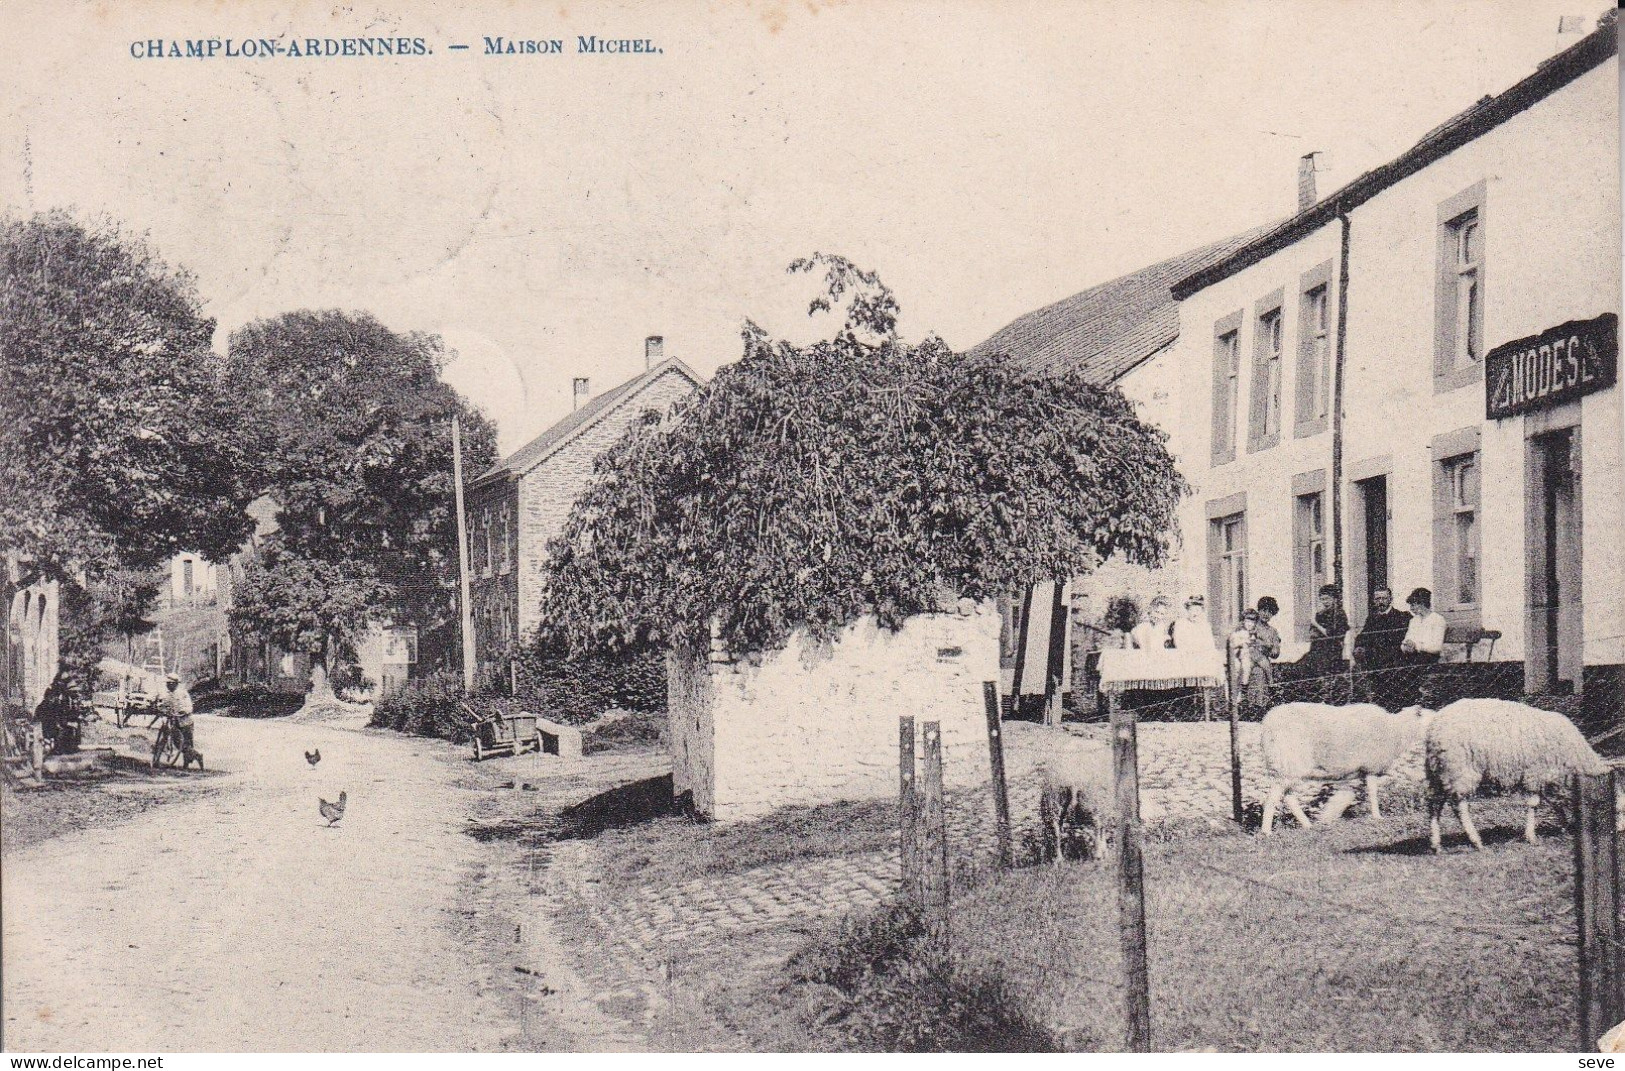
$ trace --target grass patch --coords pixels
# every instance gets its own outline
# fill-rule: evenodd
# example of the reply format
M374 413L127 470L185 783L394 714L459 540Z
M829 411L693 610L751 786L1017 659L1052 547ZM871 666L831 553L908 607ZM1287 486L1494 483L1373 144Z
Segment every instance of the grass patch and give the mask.
M1269 841L1237 831L1147 843L1146 870L1153 1047L1162 1051L1210 1047L1230 1051L1567 1051L1577 1043L1571 842L1548 823L1536 847L1517 840L1522 809L1514 800L1480 804L1488 851L1472 852L1456 832L1439 858L1427 851L1424 823L1416 814L1348 821L1304 831L1291 826ZM1068 1048L1120 1050L1123 1040L1115 873L1101 864L1069 864L1008 872L956 895L953 910L954 972L962 978L996 979L998 999L1035 1024ZM907 973L884 983L874 963L912 963L919 937L859 920L847 930L820 936L772 984L733 998L735 1025L768 1047L831 1050L905 1044L912 1035L888 1023L893 1011L852 1002L931 1003L908 992ZM974 1048L978 1039L961 1035L952 1047ZM994 1030L1004 1040L1025 1035Z
M999 966L941 962L927 951L922 927L912 913L893 907L850 918L795 956L785 966L788 981L778 994L788 1015L778 1017L772 1047L780 1049L835 1048L844 1051L899 1052L1054 1052L1054 1038L1030 1017Z

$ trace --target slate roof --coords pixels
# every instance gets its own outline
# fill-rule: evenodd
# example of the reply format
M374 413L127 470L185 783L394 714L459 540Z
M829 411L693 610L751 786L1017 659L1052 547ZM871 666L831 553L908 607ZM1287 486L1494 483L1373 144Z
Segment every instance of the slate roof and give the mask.
M1020 317L969 351L976 354L1004 352L1032 371L1042 373L1082 372L1090 381L1104 384L1114 382L1177 338L1179 330L1178 308L1169 289L1174 282L1226 257L1271 229L1271 224L1237 235L1098 285Z
M1198 266L1174 281L1173 289L1180 300L1241 271L1361 205L1411 175L1511 119L1593 69L1611 60L1618 52L1617 29L1613 12L1605 12L1596 29L1588 36L1539 65L1536 71L1500 94L1486 97L1427 133L1418 143L1390 162L1366 172L1307 209L1273 227L1222 257Z
M592 399L480 475L470 486L476 486L498 478L524 475L568 442L591 427L620 404L668 372L674 372L688 379L697 387L703 384L702 378L677 358L668 358L639 375Z

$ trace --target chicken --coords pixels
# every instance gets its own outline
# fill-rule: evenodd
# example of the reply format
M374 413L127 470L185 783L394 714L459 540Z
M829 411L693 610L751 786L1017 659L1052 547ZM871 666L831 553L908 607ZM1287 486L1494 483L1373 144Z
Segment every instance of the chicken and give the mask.
M347 794L342 790L336 803L329 802L324 799L319 798L319 811L322 817L326 818L330 827L343 818L347 804Z
M321 757L319 748L312 751L304 752L306 761L313 767L320 761Z

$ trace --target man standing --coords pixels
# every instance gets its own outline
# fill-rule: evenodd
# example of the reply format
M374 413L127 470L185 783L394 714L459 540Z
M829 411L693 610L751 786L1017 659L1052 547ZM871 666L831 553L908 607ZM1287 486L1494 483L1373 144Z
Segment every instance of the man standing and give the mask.
M1361 671L1365 694L1381 705L1391 708L1390 670L1402 661L1401 645L1412 620L1410 614L1393 606L1392 590L1385 587L1373 591L1369 614L1356 639L1353 652L1357 668Z
M169 674L166 678L166 694L163 700L165 712L176 731L183 756L188 756L195 750L193 712L193 705L189 693L179 690L180 678L174 674Z
M1431 591L1424 587L1417 587L1407 599L1411 618L1400 645L1403 662L1410 665L1425 665L1439 662L1445 638L1447 625L1446 619L1431 610Z

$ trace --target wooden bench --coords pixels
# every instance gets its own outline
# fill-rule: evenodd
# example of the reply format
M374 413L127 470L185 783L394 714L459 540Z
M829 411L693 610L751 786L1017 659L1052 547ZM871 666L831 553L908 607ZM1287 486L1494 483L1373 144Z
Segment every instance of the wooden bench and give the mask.
M1478 645L1486 640L1489 644L1484 661L1492 661L1495 642L1502 637L1502 631L1477 627L1452 625L1447 627L1444 640L1445 646L1458 646L1464 649L1463 661L1471 662L1473 653Z

